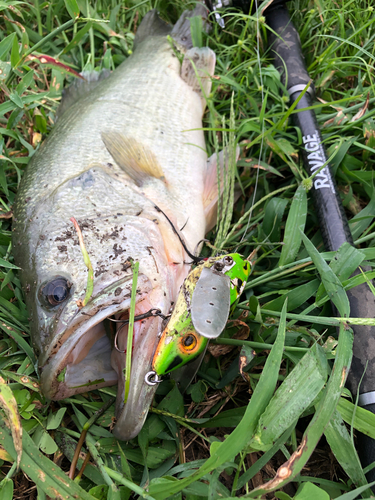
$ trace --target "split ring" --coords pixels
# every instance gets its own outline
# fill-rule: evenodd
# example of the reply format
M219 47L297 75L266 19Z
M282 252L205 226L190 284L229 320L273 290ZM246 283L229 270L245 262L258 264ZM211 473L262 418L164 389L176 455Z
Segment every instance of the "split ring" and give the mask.
M160 379L155 371L149 371L145 376L145 380L146 384L150 386L154 386L162 382L162 379Z

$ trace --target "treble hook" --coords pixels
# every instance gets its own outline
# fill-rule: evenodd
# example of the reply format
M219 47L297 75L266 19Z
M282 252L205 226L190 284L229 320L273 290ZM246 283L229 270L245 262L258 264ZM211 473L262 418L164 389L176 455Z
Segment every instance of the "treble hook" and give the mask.
M152 309L151 309L145 313L138 315L134 317L134 322L139 321L146 318L159 316L160 317L164 320L171 316L171 314L165 315L161 313L160 309L154 308ZM130 320L128 319L121 320L121 319L118 320L110 318L106 318L113 322L119 323L123 323L121 327L117 330L114 340L114 346L116 350L120 353L125 353L126 351L127 350L122 350L118 348L117 341L118 335L124 326L128 324Z

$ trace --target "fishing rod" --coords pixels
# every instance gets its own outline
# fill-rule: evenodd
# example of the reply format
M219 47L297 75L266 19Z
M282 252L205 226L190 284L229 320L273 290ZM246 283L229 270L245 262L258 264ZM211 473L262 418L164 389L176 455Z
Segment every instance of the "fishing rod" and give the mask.
M270 28L268 44L276 68L280 71L282 82L289 93L291 105L297 101L295 108L298 112L293 115L294 122L302 132L302 152L304 166L309 175L315 174L311 191L326 250L335 252L345 242L354 245L347 218L332 174L319 127L314 111L310 109L314 96L314 86L306 68L298 33L293 24L285 4L287 0L274 0L264 12L266 23ZM347 383L355 401L359 392L358 405L375 414L375 351L370 347L375 338L375 328L371 326L353 325L354 336L353 359ZM375 299L368 285L364 283L346 292L350 303L350 317L375 318ZM224 22L218 9L228 6L235 7L247 13L255 3L245 0L206 0L207 5L214 14L217 22L223 27ZM357 449L363 468L375 462L375 440L358 432L357 437ZM369 482L375 481L375 467L366 475ZM360 274L361 270L357 269L353 274Z
M314 111L310 109L314 96L314 88L304 62L299 36L290 18L288 10L283 2L276 2L265 11L267 25L274 31L269 33L269 45L276 67L281 73L282 81L286 87L292 104L298 100L295 110L303 110L293 115L294 121L301 131L303 144L302 149L304 167L310 176L318 171L313 180L312 195L326 250L335 252L344 242L354 245L348 222L330 166ZM352 327L354 334L353 359L347 381L348 386L355 401L359 391L359 405L375 414L375 354L370 347L372 339L375 339L375 328L371 326L358 325ZM375 317L375 299L368 285L364 283L346 292L350 303L350 317ZM358 432L357 439L357 449L363 468L375 461L375 440ZM370 482L375 480L375 468L366 475ZM300 98L301 93L309 86L305 94ZM359 268L354 274L360 274Z

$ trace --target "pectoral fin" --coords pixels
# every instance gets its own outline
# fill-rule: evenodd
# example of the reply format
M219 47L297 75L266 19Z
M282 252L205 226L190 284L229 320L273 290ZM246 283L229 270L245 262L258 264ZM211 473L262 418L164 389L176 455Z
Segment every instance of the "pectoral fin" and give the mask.
M102 139L108 151L119 167L140 187L151 177L164 181L164 174L153 152L143 145L139 143L133 138L127 138L117 132L102 132Z

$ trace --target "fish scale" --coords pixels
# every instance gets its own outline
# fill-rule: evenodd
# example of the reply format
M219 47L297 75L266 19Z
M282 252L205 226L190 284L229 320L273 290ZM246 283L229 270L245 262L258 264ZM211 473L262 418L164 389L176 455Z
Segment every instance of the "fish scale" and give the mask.
M207 162L202 124L204 105L200 92L202 85L207 96L211 83L209 78L198 82L195 70L186 66L186 81L180 76L181 64L165 34L172 30L161 24L153 10L144 18L137 32L134 54L107 78L91 79L86 88L77 82L67 91L57 122L50 135L33 157L23 177L14 209L14 254L26 296L32 340L38 357L42 391L48 398L59 399L92 389L118 384L115 435L120 439L131 439L141 429L155 390L144 383L145 374L149 371L162 326L161 318L153 317L135 323L129 397L124 405L124 383L125 355L113 349L113 340L106 334L105 319L129 311L132 282L131 261L139 261L135 314L143 314L151 309L158 309L164 314L168 313L189 270L188 257L171 224L179 231L192 251L204 236L206 228L212 221L213 201L217 195L215 161ZM194 49L189 38L190 22L186 15L171 34L187 44L178 49L196 59L201 76L213 74L215 57L210 48ZM71 217L78 221L94 272L94 288L90 301L80 310L79 303L86 293L87 272ZM118 340L120 346L126 345L127 328L122 328ZM204 8L201 4L187 16L204 15Z

